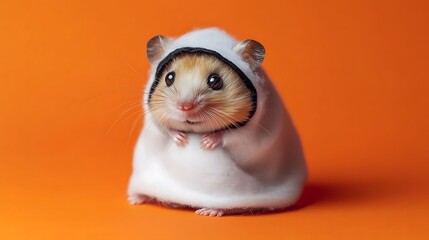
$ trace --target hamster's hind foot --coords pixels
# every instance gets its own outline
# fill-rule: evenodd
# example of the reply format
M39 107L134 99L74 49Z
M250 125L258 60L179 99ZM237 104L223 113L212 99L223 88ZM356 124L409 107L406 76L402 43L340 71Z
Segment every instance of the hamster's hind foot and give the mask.
M152 200L152 198L148 196L144 195L132 195L128 197L128 200L129 204L133 205L137 205L151 202Z
M195 213L199 215L206 216L219 217L223 215L224 215L225 212L223 210L215 209L206 208L202 208L195 211Z

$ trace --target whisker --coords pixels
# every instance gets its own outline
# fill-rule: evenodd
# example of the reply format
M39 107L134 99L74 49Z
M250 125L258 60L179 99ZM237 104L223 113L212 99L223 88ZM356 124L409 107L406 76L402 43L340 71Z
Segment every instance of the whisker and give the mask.
M135 119L133 123L132 128L128 136L127 141L126 143L128 144L130 140L131 136L134 131L134 130L139 122L140 119L143 119L143 115L138 116L136 119Z
M130 63L123 58L122 57L122 61L126 63L127 65L139 78L144 80L145 78L139 73L137 71L134 67L132 67Z
M142 103L141 99L137 99L139 100L132 100L126 101L115 106L116 107L121 107L128 104L133 104L133 105L137 103L140 104Z
M109 128L107 131L105 135L108 135L113 128L121 119L122 117L130 111L136 108L141 107L141 105L139 104L133 104L135 105L131 107L126 110L120 114Z
M259 127L263 130L265 131L272 136L275 134L272 133L267 129L260 124L255 122L252 124L254 124Z
M122 121L124 121L128 119L132 116L136 114L137 113L142 113L141 109L140 109L135 112L127 116L126 118L122 119Z

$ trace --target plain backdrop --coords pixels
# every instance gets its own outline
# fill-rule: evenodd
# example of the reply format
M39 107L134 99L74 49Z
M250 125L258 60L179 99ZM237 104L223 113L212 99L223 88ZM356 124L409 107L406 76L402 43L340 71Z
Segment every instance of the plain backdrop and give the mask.
M429 189L428 99L429 87L429 1L366 1L235 1L227 0L205 1L198 0L165 1L88 1L82 0L38 1L2 0L0 4L0 239L290 239L428 239ZM132 149L142 125L141 99L149 68L145 52L146 41L155 35L178 36L193 29L217 25L241 40L251 38L263 43L267 51L263 65L281 94L301 135L310 173L308 184L298 205L289 211L271 214L215 218L201 217L188 210L170 209L155 205L129 206L126 200L126 188L131 169Z

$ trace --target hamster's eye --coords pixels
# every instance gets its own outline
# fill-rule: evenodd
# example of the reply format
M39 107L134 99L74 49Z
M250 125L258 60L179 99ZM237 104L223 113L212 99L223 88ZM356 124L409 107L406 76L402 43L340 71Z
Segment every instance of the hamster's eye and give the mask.
M174 83L175 77L175 73L174 71L172 72L167 73L166 77L165 78L166 85L169 87Z
M214 90L218 90L222 88L223 84L223 81L219 75L215 74L211 74L208 78L208 79L207 83L210 88Z

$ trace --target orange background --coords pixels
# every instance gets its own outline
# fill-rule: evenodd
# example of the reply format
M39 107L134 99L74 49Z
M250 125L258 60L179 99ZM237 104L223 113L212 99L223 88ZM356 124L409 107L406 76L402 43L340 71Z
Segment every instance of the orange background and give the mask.
M0 239L153 239L169 237L173 239L378 239L428 239L429 189L428 98L429 82L429 1L244 1L218 0L205 3L198 1L23 1L0 1ZM169 209L154 205L129 206L126 201L126 188L131 169L132 149L141 126L141 112L138 107L149 66L145 53L145 42L155 34L178 36L194 28L217 25L240 39L253 38L264 44L268 52L263 65L277 86L301 134L310 172L309 182L296 211L254 216L233 216L218 218L199 217L191 211Z

